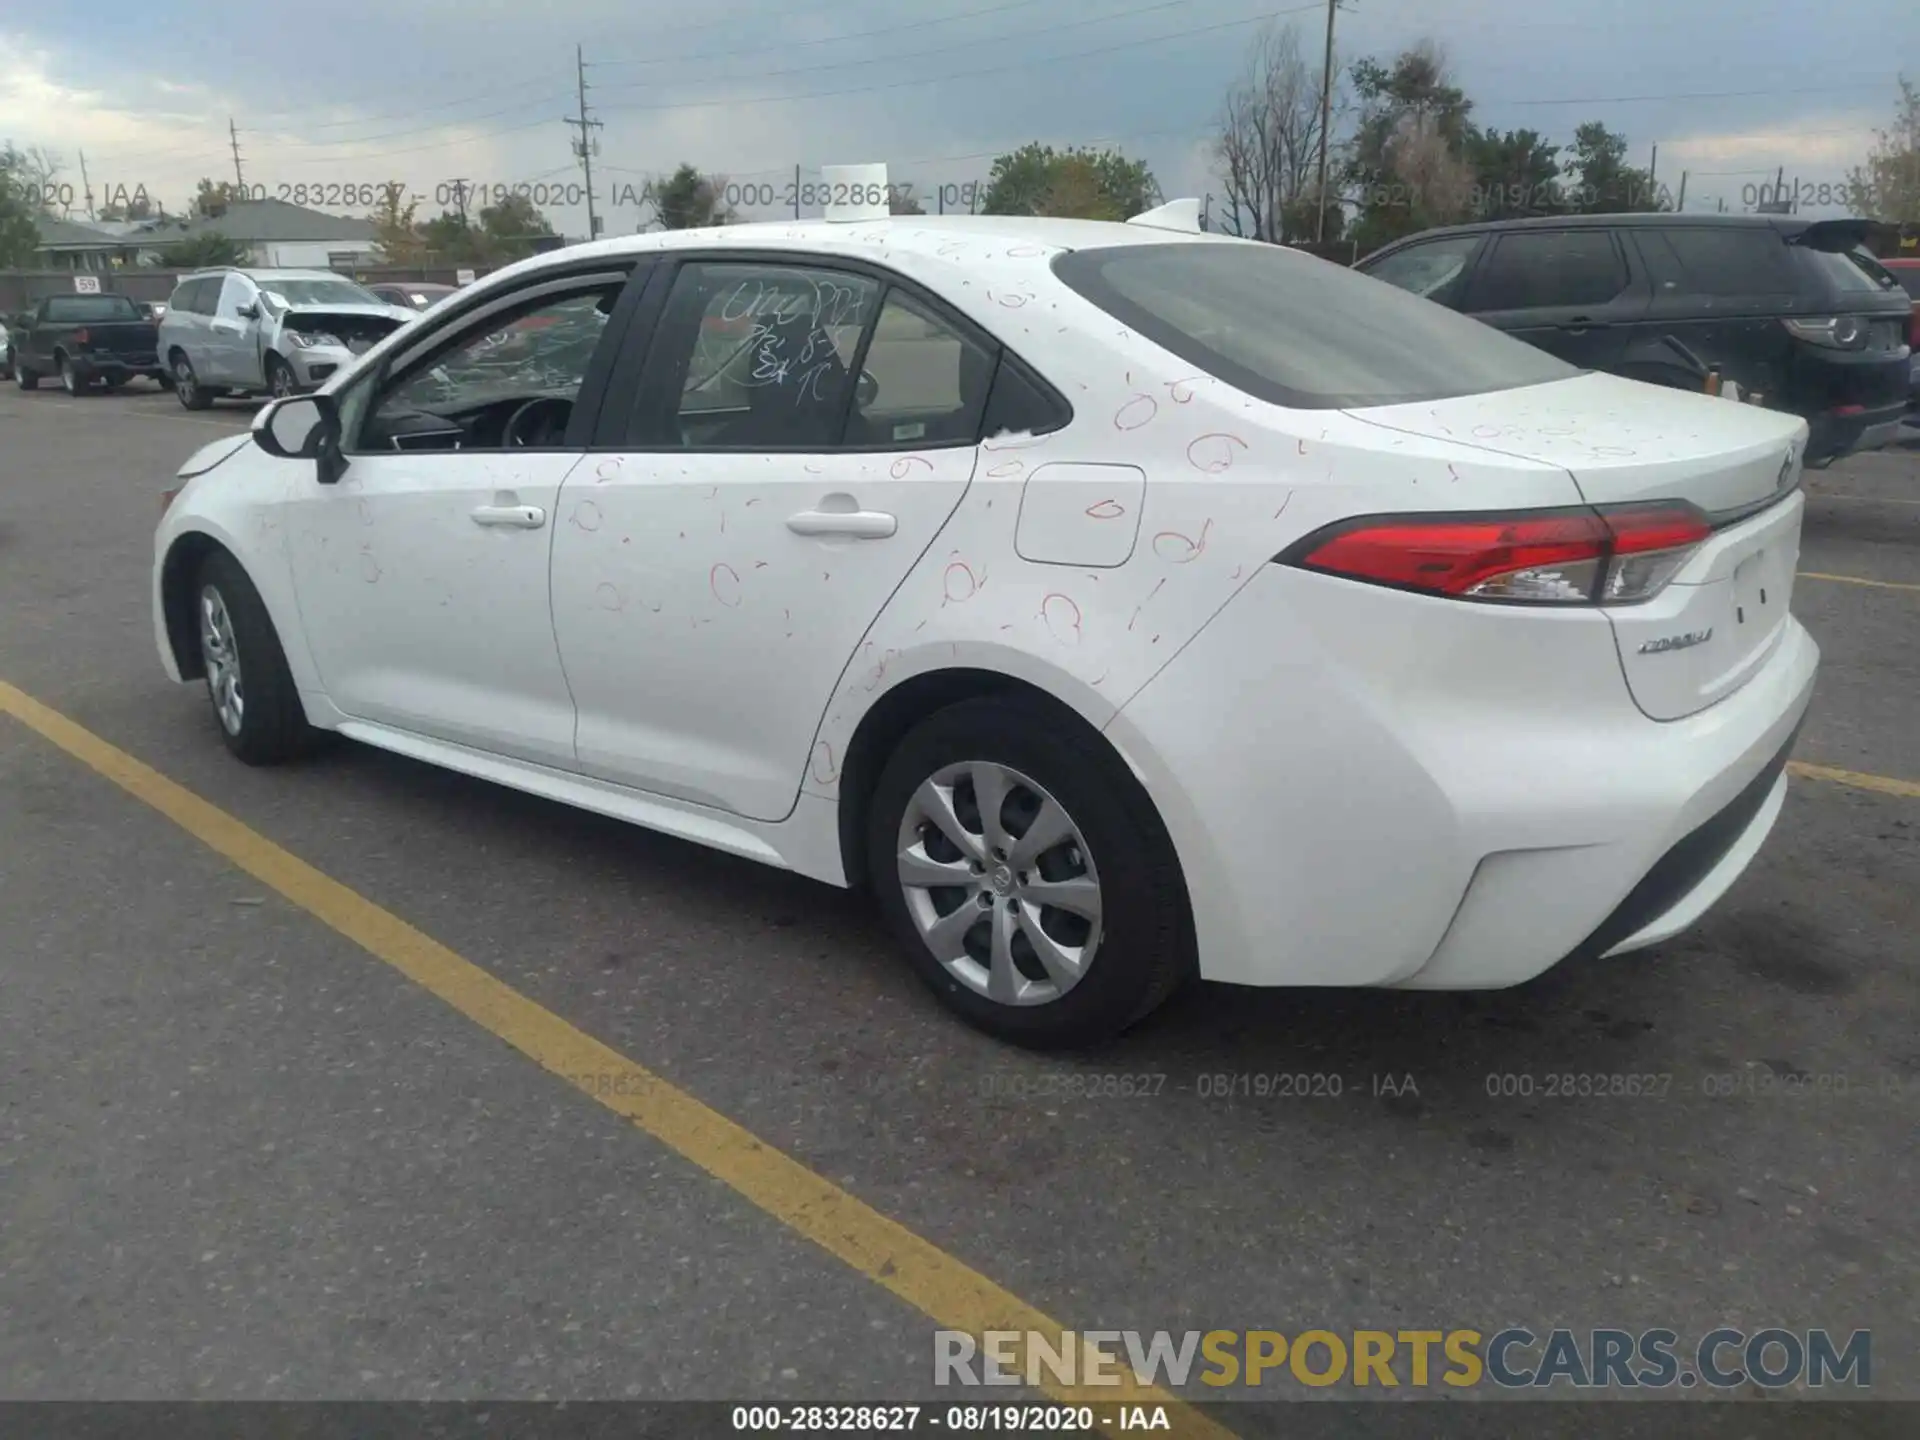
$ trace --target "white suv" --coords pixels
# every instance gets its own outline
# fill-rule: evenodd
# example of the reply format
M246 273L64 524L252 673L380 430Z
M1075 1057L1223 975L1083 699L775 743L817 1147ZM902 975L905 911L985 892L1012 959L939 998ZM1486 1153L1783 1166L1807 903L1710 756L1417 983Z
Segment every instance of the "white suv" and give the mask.
M225 269L183 277L170 299L159 327L159 349L183 407L204 410L221 393L291 395L316 388L354 358L417 314L413 310L388 304L357 283L326 271Z

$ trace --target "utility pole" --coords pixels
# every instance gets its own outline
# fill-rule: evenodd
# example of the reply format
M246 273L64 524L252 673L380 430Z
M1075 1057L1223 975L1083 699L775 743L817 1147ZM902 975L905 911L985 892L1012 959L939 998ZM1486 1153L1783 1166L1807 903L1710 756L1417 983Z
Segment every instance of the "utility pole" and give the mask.
M1316 231L1316 241L1324 243L1327 205L1328 161L1335 21L1339 0L1327 0L1327 16L1323 70L1321 120L1318 153L1318 211Z
M94 199L90 184L83 150L78 155L83 181L83 189L86 205L87 216L90 222L95 219Z
M1777 173L1776 184L1772 199L1777 204L1784 198L1784 166L1780 166Z
M794 219L799 220L801 210L800 199L802 179L802 166L796 162L795 169L794 194Z
M1676 205L1676 212L1684 211L1688 176L1690 172L1683 170Z
M229 117L230 141L234 162L236 181L240 193L239 198L245 200L246 193L240 148L237 136L237 128L232 117Z
M603 128L603 123L590 119L587 108L584 54L583 47L576 45L576 55L579 116L575 117L563 117L565 123L579 128L579 139L573 143L574 152L584 167L589 240L598 238L600 226L596 216L591 161L592 155L599 150L599 142L591 136L590 131Z

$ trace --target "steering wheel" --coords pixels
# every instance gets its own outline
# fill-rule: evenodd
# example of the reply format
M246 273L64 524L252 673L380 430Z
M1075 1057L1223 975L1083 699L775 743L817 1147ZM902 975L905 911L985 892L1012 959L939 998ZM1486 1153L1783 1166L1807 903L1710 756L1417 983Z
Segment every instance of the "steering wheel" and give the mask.
M563 443L573 404L569 398L546 396L528 401L514 410L504 426L502 437L503 448L556 447Z

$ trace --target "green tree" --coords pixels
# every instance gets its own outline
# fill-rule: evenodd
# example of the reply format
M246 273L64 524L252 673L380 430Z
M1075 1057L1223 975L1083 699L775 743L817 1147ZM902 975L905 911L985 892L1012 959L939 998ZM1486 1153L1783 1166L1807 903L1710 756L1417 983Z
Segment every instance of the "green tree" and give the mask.
M252 197L233 182L216 182L204 176L198 183L190 208L191 213L207 218L217 218L225 213L232 203L248 201Z
M891 214L915 216L926 214L921 203L908 192L899 190L889 190L889 209Z
M418 229L423 251L437 260L459 263L479 263L484 248L482 232L462 211L444 210L442 214L420 225Z
M1560 149L1532 129L1508 131L1470 127L1464 152L1473 173L1473 197L1476 219L1492 220L1552 213L1564 204L1561 182Z
M643 193L643 202L653 205L656 221L662 229L675 230L726 225L734 222L735 214L724 202L725 180L721 177L704 175L691 164L683 162L666 180L648 182Z
M40 242L36 216L39 208L30 202L36 180L30 171L28 157L8 141L0 150L0 267L23 268L28 266Z
M170 243L155 239L146 246L160 252L168 266L180 269L195 269L246 264L249 258L247 250L235 240L216 232L208 232Z
M479 217L479 244L484 258L491 263L505 263L534 253L535 238L555 236L556 232L546 218L527 196L514 194L503 197L498 203L482 208Z
M1920 90L1903 75L1898 79L1901 93L1892 128L1876 131L1876 141L1863 164L1850 171L1847 177L1848 207L1856 215L1906 227L1920 226Z
M1626 137L1608 129L1603 122L1594 121L1579 125L1567 154L1577 178L1577 187L1567 192L1568 208L1578 213L1601 214L1663 211L1671 208L1668 198L1646 169L1626 164Z
M380 203L367 218L374 228L376 242L384 258L389 262L399 264L413 263L420 259L426 247L416 217L418 201L410 198L403 203L404 187L390 185L383 191Z
M1035 141L994 160L981 209L984 213L1010 215L1068 215L1080 218L1128 219L1162 203L1160 187L1145 162L1129 159L1116 150L1075 147L1061 152Z
M1362 255L1406 234L1468 218L1474 200L1474 174L1466 153L1472 129L1471 102L1453 81L1444 54L1435 42L1423 39L1386 63L1367 57L1355 63L1350 76L1360 112L1343 177L1354 193L1358 214L1352 233Z

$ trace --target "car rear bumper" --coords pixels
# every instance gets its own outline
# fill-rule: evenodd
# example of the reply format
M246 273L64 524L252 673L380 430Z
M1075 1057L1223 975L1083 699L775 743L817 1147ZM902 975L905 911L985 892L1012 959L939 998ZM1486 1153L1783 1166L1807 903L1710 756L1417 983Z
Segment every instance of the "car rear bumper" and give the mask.
M167 371L155 354L127 356L107 355L75 355L71 357L76 375L82 378L100 378L112 380L124 380L135 376L164 377Z
M1703 914L1754 857L1778 813L1780 765L1811 698L1819 649L1790 617L1769 659L1739 690L1697 714L1670 723L1647 720L1627 694L1605 616L1463 605L1267 566L1107 728L1159 805L1188 881L1203 977L1239 984L1481 989L1521 984L1569 956L1656 944Z

